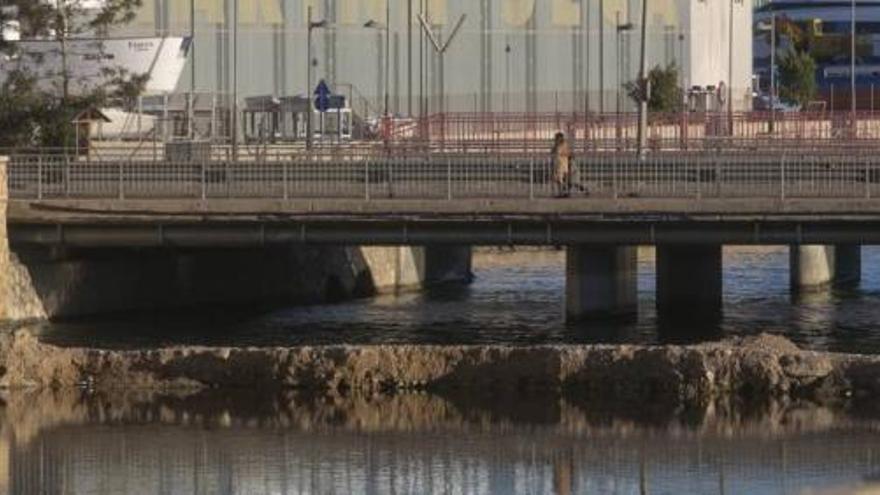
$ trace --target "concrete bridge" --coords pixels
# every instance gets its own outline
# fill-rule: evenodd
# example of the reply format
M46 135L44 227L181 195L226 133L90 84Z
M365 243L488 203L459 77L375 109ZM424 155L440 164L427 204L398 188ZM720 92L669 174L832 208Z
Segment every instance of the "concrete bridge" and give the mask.
M62 246L89 249L126 248L263 248L292 245L401 245L431 247L446 245L554 245L568 248L567 312L570 318L626 314L636 311L636 245L657 246L657 297L659 309L675 314L719 313L721 302L722 245L728 244L792 245L792 287L797 290L860 279L860 245L880 243L880 160L850 152L846 155L763 152L759 154L655 153L644 159L616 152L577 156L570 184L562 191L553 179L552 166L544 156L437 154L413 157L383 156L315 156L247 163L82 162L41 157L15 161L9 165L9 239L14 246Z

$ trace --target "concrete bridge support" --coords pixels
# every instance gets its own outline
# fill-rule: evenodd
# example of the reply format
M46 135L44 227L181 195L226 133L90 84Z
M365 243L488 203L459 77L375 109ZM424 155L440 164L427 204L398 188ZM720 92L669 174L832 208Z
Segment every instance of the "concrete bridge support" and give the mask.
M591 247L583 246L569 246L567 250L566 279L566 316L569 321L574 321L592 318L615 317L635 314L637 310L637 247L607 246Z
M790 251L790 278L792 290L796 292L822 289L832 284L849 285L858 283L861 278L861 246L857 245L848 244L844 245L813 245L791 246Z
M320 302L333 302L391 292L419 289L427 285L443 282L467 282L471 280L470 249L457 247L395 247L291 246L280 245L259 248L217 249L86 249L13 246L2 282L10 282L4 319L21 320L72 317L111 312L209 305L260 305L268 307Z
M722 245L658 245L656 251L656 300L659 319L674 323L702 325L720 320L722 307Z
M8 303L10 263L10 255L7 235L6 216L8 197L8 193L6 171L6 158L0 156L0 320L8 319Z

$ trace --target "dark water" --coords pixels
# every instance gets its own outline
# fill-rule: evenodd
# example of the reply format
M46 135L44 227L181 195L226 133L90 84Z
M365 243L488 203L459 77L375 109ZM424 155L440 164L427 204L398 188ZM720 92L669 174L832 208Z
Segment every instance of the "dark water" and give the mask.
M356 494L809 494L880 493L880 416L867 415L863 407L834 410L803 404L779 404L737 409L717 403L699 411L655 410L650 403L603 409L607 404L584 404L562 397L447 397L419 394L388 397L336 397L315 399L271 392L203 392L193 396L127 393L106 396L86 391L0 394L0 493L23 494ZM662 342L654 309L652 256L644 255L640 264L640 316L633 322L569 325L562 324L563 256L557 252L478 257L475 285L333 305L288 309L262 314L224 310L156 315L133 315L44 325L37 330L45 341L69 345L97 345L120 348L189 343L213 345L285 345L347 342L490 343ZM782 333L812 348L880 353L880 271L880 249L865 249L862 287L844 292L827 291L794 299L789 295L787 250L728 249L725 254L724 316L714 336L768 332Z
M673 417L648 421L627 419L626 415L606 415L566 401L528 397L470 407L452 399L426 395L312 401L295 397L278 398L138 395L108 398L84 393L4 395L0 436L0 492L20 494L42 493L105 494L481 494L750 494L875 493L880 487L880 422L858 419L817 408L772 408L746 419L709 410L689 414L687 421Z
M42 326L40 330L43 340L64 345L91 345L121 347L181 344L238 345L278 345L352 343L427 343L442 344L513 343L517 344L615 342L658 343L670 338L659 331L654 304L654 268L652 252L648 251L641 256L639 282L640 311L637 321L567 325L563 322L564 256L559 252L523 252L516 254L477 258L475 283L470 287L455 287L341 304L285 309L268 313L220 310L178 314L123 316ZM771 332L784 335L810 348L850 352L880 352L880 249L864 248L863 281L859 288L843 291L826 291L794 297L789 293L787 248L726 248L724 259L724 314L720 324L700 330L704 338Z

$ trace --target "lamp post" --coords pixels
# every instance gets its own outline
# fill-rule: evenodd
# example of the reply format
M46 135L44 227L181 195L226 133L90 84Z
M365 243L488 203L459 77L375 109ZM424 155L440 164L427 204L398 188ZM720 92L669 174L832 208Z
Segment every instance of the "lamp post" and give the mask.
M855 130L856 107L857 109L856 94L856 0L852 0L851 5L851 79L851 118Z
M624 77L623 73L624 69L624 65L622 62L623 57L622 36L626 33L630 32L634 27L632 23L621 24L620 16L620 11L616 11L616 61L618 69L616 76L617 81L616 88L617 97L616 100L616 111L619 115L622 111L622 95L621 91Z
M620 11L616 11L616 60L618 69L616 79L616 136L619 142L622 136L621 120L622 102L622 91L623 78L622 73L624 65L622 62L623 52L621 41L623 33L627 33L633 29L632 23L621 24L620 19Z
M734 35L734 3L742 4L742 0L730 0L729 7L729 24L728 69L727 101L728 111L728 129L731 136L733 135L733 79Z
M641 34L640 53L640 68L638 84L640 89L639 96L638 148L637 149L638 154L641 158L646 150L647 136L648 102L650 87L649 89L647 54L647 33L648 11L648 0L642 0Z
M605 55L604 42L605 34L604 30L605 20L604 8L605 4L605 0L600 0L599 7L599 81L599 87L600 99L599 103L600 109L599 108L600 114L605 114L605 80L604 76L605 62ZM618 24L619 22L619 13L618 15Z
M305 94L308 101L307 108L306 130L307 134L306 139L306 148L311 150L313 137L312 133L313 104L311 95L312 87L312 31L316 29L328 27L327 20L313 21L313 7L309 6L307 12L307 85Z
M233 23L233 92L231 105L232 117L232 127L231 131L232 135L232 152L233 160L237 161L238 157L238 121L239 117L238 112L238 72L237 68L238 60L238 33L239 11L239 0L234 0Z
M195 0L190 0L190 43L189 48L190 52L191 74L190 94L188 104L188 116L187 120L188 124L188 138L193 141L195 129L193 121L194 117L194 100L196 88L196 64L195 41L195 24L196 26L195 15L196 11L195 4Z
M384 101L383 106L383 116L389 117L389 86L390 48L390 0L386 0L386 20L384 24L371 19L364 24L364 27L370 29L377 29L380 33L384 32L384 50L385 54L384 67L384 83L382 88Z
M770 25L763 24L758 26L759 31L770 33L770 94L769 99L770 103L769 107L770 115L769 130L772 135L775 130L776 80L776 15L774 11L771 15L771 20Z
M505 46L505 93L503 103L503 108L505 113L509 112L510 84L510 58L512 50L508 40Z

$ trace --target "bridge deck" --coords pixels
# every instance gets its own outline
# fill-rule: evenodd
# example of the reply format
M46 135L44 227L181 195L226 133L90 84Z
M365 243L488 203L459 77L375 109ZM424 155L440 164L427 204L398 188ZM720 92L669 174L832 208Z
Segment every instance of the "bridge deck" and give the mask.
M423 243L520 244L712 242L763 244L829 242L880 243L880 160L868 155L723 154L715 155L650 154L645 160L626 154L585 155L577 158L571 180L571 197L559 198L551 162L544 157L441 156L355 160L297 160L267 163L205 163L125 162L92 164L44 161L17 161L9 165L11 241L92 245L229 245L287 242L320 242L350 244L416 244Z

